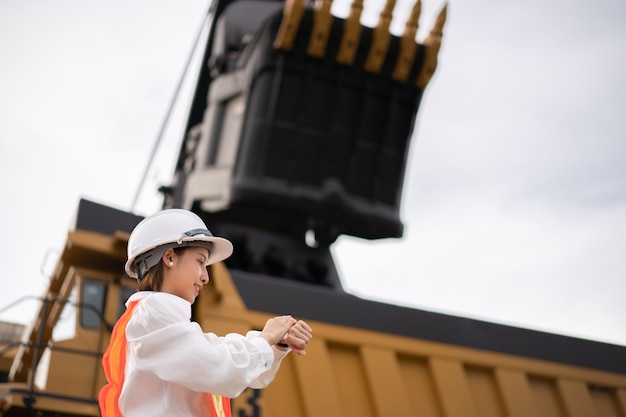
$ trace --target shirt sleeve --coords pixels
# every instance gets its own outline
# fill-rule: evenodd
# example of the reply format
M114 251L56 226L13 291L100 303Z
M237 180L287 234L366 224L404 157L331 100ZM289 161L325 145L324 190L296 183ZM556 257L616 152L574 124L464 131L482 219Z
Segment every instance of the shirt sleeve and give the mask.
M229 397L237 397L247 386L261 387L265 386L275 377L281 358L265 340L252 331L246 335L230 334L222 338L210 333L204 333L198 324L190 321L181 310L169 304L171 299L164 297L149 297L137 307L127 327L128 353L136 370L154 373L162 380L182 385L197 392L208 392Z
M249 388L260 389L267 387L274 379L280 367L280 365L283 359L291 350L281 350L275 347L272 347L274 358L272 367L268 370L264 372L257 378L249 384ZM248 338L252 338L257 337L261 333L258 331L251 331L245 336Z

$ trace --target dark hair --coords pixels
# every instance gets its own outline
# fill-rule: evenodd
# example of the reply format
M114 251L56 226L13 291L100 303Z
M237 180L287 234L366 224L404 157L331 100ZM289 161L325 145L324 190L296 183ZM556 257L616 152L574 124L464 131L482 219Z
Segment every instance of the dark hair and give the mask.
M163 278L164 274L163 267L163 262L160 260L157 264L147 271L143 279L139 282L137 290L140 291L160 291L163 283ZM174 252L178 255L182 255L190 246L186 246L184 247L177 247L173 248Z

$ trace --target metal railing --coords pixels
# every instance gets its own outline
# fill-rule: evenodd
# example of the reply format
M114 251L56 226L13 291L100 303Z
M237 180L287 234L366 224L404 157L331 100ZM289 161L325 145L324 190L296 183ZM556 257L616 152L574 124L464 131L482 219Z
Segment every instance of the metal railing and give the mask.
M98 317L101 324L105 326L108 332L112 331L114 325L107 321L99 309L90 304L52 297L45 297L25 296L0 309L0 314L27 300L37 300L41 302L38 328L35 342L23 341L27 337L32 338L33 328L25 328L21 342L11 341L0 350L0 357L16 348L21 349L34 349L31 371L28 377L27 388L9 387L6 393L19 394L23 395L22 401L26 407L32 408L36 401L37 397L44 397L75 402L97 405L97 399L41 391L35 390L35 376L45 349L83 356L102 357L103 352L57 346L52 342L43 342L50 305L55 304L70 305L80 310L86 309L95 313ZM20 360L19 354L14 360Z

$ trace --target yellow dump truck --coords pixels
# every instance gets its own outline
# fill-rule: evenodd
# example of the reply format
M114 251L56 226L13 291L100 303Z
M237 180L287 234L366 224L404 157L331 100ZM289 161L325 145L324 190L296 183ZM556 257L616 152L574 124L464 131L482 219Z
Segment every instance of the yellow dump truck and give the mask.
M315 328L315 336L307 350L307 357L288 356L276 380L265 390L248 390L233 401L233 416L413 416L456 417L536 416L549 417L621 417L626 415L626 347L617 346L374 302L354 297L335 287L277 277L230 267L220 263L211 267L211 283L204 287L194 306L194 317L203 328L222 334L261 328L270 316L287 313L306 319ZM128 234L140 217L82 199L74 224L37 316L22 342L2 350L14 355L7 382L0 384L1 416L98 416L97 393L104 383L101 356L108 343L112 325L124 309L124 302L136 285L123 272ZM75 325L64 339L55 340L52 336L61 316Z
M193 317L205 330L223 334L261 328L268 318L283 313L307 320L316 332L305 357L289 355L275 380L266 390L248 390L232 401L234 417L302 416L349 417L415 416L438 417L626 417L626 347L612 345L369 301L344 292L329 248L340 234L369 239L401 237L404 231L399 212L407 155L422 94L435 70L447 12L444 6L423 43L415 39L421 3L416 1L401 37L388 33L395 1L386 2L375 29L360 25L362 1L355 0L348 18L333 17L327 0L310 5L300 0L215 0L209 15L203 60L172 183L161 188L164 208L180 207L195 211L215 234L228 237L235 245L235 254L225 262L211 266L211 283L205 286L193 306ZM82 199L35 319L16 341L12 325L0 345L0 416L98 416L97 394L105 382L101 362L113 326L136 285L124 272L127 238L141 216Z

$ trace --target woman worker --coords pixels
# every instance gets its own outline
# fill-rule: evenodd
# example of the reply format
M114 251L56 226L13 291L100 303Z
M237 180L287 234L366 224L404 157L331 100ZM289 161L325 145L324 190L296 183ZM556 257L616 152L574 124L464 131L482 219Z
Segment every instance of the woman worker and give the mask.
M305 348L312 336L312 331L308 324L288 316L275 317L268 320L262 331L250 331L246 335L232 334L220 337L212 333L204 333L198 323L190 321L192 305L204 285L209 282L208 266L229 257L233 250L232 244L224 238L214 237L200 218L191 211L170 208L143 219L132 232L128 244L128 258L125 268L127 273L138 280L138 291L128 299L125 312L115 325L109 346L104 354L103 362L107 383L99 392L99 404L103 417L170 416L230 416L230 398L238 396L247 387L264 388L274 379L282 360L291 350L300 355L306 355Z

